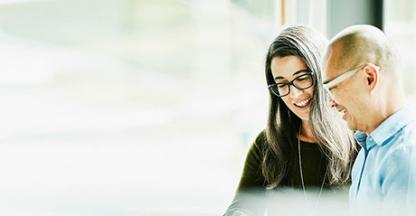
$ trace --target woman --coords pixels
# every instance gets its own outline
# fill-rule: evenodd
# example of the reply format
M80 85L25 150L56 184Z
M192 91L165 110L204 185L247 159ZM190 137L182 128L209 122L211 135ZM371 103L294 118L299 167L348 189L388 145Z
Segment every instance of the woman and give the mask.
M270 105L267 128L259 134L248 152L243 172L237 192L233 202L225 215L263 215L265 210L263 205L253 205L261 202L261 195L270 189L278 190L282 188L298 188L304 191L317 187L321 193L325 189L341 186L349 181L350 167L356 151L352 133L344 122L337 115L336 111L329 106L327 93L322 86L320 60L327 43L326 39L318 32L306 26L294 26L283 29L270 46L266 59L265 72L270 94ZM249 199L251 192L257 192L253 199Z

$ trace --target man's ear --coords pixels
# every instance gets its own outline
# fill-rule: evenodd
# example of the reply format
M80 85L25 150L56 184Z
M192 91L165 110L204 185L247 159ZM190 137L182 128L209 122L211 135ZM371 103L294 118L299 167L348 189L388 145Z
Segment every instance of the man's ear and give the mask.
M379 72L379 68L377 66L370 63L366 65L363 70L364 70L367 80L368 86L371 91L375 88L378 83L380 74Z

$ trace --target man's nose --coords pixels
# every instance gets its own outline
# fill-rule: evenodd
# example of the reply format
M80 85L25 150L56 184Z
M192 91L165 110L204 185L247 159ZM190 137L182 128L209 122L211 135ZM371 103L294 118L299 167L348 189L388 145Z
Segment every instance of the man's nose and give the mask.
M331 108L335 108L336 107L336 103L334 99L332 98L329 99L330 106Z
M334 95L333 96L332 92L328 91L329 100L329 104L331 108L336 108L337 104L335 100Z

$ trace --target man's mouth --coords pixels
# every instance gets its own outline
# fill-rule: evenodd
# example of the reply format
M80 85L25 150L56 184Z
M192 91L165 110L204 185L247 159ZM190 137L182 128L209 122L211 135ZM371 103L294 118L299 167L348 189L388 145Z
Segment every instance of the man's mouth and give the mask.
M337 109L337 111L341 114L343 119L345 119L347 112L348 111L344 108L340 108L342 109Z

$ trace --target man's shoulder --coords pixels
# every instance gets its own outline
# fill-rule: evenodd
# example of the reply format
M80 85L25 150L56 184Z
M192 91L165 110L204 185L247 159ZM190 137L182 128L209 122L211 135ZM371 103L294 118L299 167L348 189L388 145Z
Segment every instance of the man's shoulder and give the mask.
M415 153L416 149L416 121L415 123L409 124L402 128L402 129L392 141L390 141L394 143L387 149L386 150L393 156L406 155L410 155Z
M386 146L388 148L384 148L383 153L379 159L384 162L390 166L396 167L401 166L407 167L411 164L416 162L415 160L416 156L416 121L409 124L402 128L402 130L398 133L396 138L392 140L393 144Z
M412 121L404 127L401 133L402 139L402 144L411 148L415 148L416 146L416 119L413 121Z

